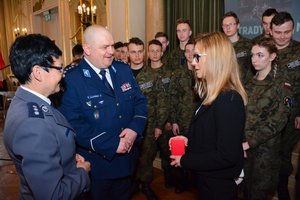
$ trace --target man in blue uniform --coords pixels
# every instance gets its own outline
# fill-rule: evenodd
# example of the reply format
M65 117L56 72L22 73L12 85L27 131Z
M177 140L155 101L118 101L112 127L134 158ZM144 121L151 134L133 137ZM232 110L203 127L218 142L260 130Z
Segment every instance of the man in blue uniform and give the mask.
M76 68L66 74L65 78L66 88L59 108L73 126L77 132L76 139L78 150L87 160L91 162L91 199L122 199L126 200L130 199L131 176L136 166L137 153L137 147L136 143L142 138L142 134L147 120L147 101L140 91L139 87L134 78L129 65L116 61L113 62L114 45L114 41L110 32L103 27L94 25L87 28L84 33L84 57Z
M21 85L17 90L15 96L10 105L5 123L4 134L4 141L6 148L16 167L20 180L20 199L34 200L69 199L75 199L83 192L89 188L90 180L87 172L90 172L90 163L85 161L83 157L77 154L75 158L75 146L74 133L73 129L61 113L51 105L49 95L59 91L60 88L59 83L63 76L62 57L62 53L56 45L48 37L36 34L32 34L27 36L17 38L13 44L10 51L10 61L13 72Z

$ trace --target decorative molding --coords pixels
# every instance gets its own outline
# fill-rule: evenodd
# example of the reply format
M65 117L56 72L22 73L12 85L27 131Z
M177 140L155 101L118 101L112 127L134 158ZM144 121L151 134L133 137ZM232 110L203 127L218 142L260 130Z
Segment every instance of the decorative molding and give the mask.
M40 0L36 2L33 7L33 12L35 12L43 8L42 7L42 6L44 2L44 0Z

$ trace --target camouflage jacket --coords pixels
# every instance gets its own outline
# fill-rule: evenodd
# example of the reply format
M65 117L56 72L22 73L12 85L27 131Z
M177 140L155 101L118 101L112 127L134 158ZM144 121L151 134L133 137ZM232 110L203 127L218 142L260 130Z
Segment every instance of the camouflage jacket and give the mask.
M293 106L294 108L299 110L300 94L300 43L296 41L292 40L289 45L285 48L284 49L280 49L278 53L278 62L280 67L278 68L278 72L282 77L286 85L286 86L291 87L293 94Z
M240 67L241 74L241 78L243 81L246 77L250 77L252 72L251 71L250 51L251 45L251 41L248 39L241 36L240 37L238 41L233 43L233 47L234 47L238 63Z
M184 50L181 50L180 47L178 47L174 49L170 52L167 63L168 63L168 67L171 69L175 70L181 65L185 65L186 63L186 59L184 54Z
M149 66L144 67L144 69L137 75L136 79L144 96L147 98L148 102L147 109L148 107L148 125L154 126L163 130L164 126L167 121L169 113L169 92L168 94L171 73L166 69L165 65L157 69L154 69Z
M179 125L180 131L183 135L187 133L188 129L195 105L195 94L193 88L194 81L193 74L188 69L186 65L178 65L177 69L173 69L170 84L170 103L171 107L169 121L173 123L177 123Z
M272 140L275 136L280 136L280 131L284 128L287 123L290 112L291 91L285 87L281 79L273 78L273 72L270 73L264 80L258 81L255 77L250 81L245 86L248 96L248 104L246 108L246 118L245 133L246 141L248 141L250 148L254 148L269 141L277 142L277 146L280 141L278 140Z

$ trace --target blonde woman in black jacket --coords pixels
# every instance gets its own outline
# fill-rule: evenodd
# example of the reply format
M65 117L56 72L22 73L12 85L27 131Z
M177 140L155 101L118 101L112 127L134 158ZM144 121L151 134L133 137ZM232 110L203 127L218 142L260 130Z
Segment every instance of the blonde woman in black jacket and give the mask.
M188 149L187 153L182 156L171 156L172 161L171 165L181 167L196 172L198 185L199 199L203 200L234 199L236 194L237 185L234 180L238 178L243 166L243 154L242 141L244 136L245 114L245 106L247 102L247 96L239 77L239 69L233 47L226 35L220 32L216 32L202 35L196 40L195 52L193 64L195 67L195 74L197 78L197 92L201 100L199 107L196 110L192 119L189 133L187 138L183 136L176 136L183 138Z

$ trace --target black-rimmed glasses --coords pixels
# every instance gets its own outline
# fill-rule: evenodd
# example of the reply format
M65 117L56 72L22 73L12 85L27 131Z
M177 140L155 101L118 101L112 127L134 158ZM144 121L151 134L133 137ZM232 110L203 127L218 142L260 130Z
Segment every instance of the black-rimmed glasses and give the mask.
M203 56L208 55L205 53L201 54L199 53L195 53L193 56L193 60L194 58L196 62L199 63L200 58Z
M59 71L61 72L59 73L64 73L64 67L60 66L49 66L47 67L43 67L46 68L50 68L55 69Z

